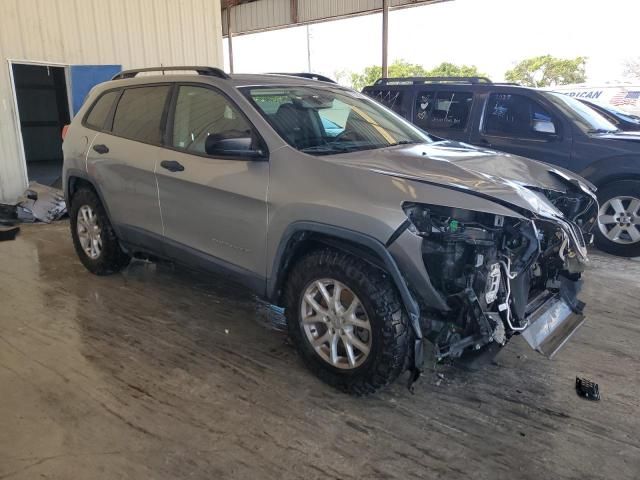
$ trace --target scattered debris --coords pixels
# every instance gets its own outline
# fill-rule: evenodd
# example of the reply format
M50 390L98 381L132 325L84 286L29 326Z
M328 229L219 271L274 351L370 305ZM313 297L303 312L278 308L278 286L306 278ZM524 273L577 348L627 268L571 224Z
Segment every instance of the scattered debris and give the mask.
M577 394L582 397L591 400L595 401L600 400L599 385L583 378L576 377L576 381L575 386Z
M18 202L17 206L17 214L19 219L23 222L28 222L37 220L48 223L59 219L66 214L67 211L63 193L61 190L34 182L31 182L28 188Z
M62 190L40 184L36 182L31 182L28 188L18 200L17 204L0 204L0 225L4 225L13 226L18 223L32 223L38 221L50 223L63 217L67 212L65 200Z
M20 230L20 227L16 226L8 227L1 227L0 225L0 241L5 241L14 240Z

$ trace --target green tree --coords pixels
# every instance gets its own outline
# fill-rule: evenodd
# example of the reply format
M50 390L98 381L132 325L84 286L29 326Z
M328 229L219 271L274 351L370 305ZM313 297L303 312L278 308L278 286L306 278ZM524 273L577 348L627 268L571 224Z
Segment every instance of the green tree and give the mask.
M634 79L640 79L640 57L636 57L628 59L624 62L624 76Z
M483 76L475 66L460 65L444 62L430 70L418 64L412 64L402 59L398 59L389 65L388 70L388 76L394 78L418 77L431 76ZM361 73L345 71L340 71L335 74L338 81L348 84L357 91L368 85L372 85L377 80L382 77L382 66L374 65L366 67Z
M358 91L368 85L372 85L377 80L382 77L382 67L377 65L367 66L361 73L351 72L349 80L353 88ZM426 70L420 64L412 64L402 59L397 59L388 66L389 77L402 77L425 76Z
M469 66L467 65L458 65L448 62L444 62L427 72L427 76L436 77L440 76L459 77L487 77L487 75L478 71L477 67L474 65Z
M529 58L521 61L512 69L505 73L505 78L507 81L519 83L526 86L537 87L543 87L578 83L582 83L586 81L585 65L586 65L586 57L577 57L573 59L567 59L557 58L550 55L545 55Z

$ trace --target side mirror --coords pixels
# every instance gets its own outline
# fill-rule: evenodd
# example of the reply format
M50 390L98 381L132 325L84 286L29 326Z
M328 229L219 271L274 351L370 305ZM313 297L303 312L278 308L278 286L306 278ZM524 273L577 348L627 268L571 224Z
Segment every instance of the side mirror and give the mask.
M556 131L554 123L548 120L533 120L533 131L544 134L556 134Z
M263 159L267 156L261 148L256 149L253 145L254 141L252 137L225 138L221 138L215 135L209 135L205 142L205 150L206 154L215 157L231 157L243 159Z

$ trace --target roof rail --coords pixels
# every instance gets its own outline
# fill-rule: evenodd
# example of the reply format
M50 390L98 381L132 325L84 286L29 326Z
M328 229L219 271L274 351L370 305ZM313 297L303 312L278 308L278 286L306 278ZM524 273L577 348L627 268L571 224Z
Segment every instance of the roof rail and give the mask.
M404 78L400 77L392 78L381 78L376 81L374 85L382 85L398 83L399 84L405 84L409 83L413 84L432 83L458 83L481 84L492 84L491 80L485 77L442 76L443 77L408 77Z
M305 72L295 73L289 73L273 72L269 74L277 75L292 76L310 79L320 81L332 83L336 84L337 82L329 77L319 74Z
M196 71L199 75L212 76L226 79L231 78L222 69L214 67L200 66L162 66L160 67L156 67L133 69L123 71L115 75L112 79L113 80L127 79L136 77L138 73L149 72L162 72L163 76L165 72L178 71Z

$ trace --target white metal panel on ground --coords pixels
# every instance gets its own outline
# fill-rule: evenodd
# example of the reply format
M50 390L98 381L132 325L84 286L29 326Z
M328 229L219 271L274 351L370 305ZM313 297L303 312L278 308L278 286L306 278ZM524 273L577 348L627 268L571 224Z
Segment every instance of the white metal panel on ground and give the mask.
M294 0L294 6L292 12L292 0L259 0L244 3L231 7L231 30L234 35L253 33L302 24L318 22L377 12L382 10L382 0ZM415 6L447 0L390 0L389 5L393 9ZM223 12L223 35L227 36L226 13L226 8Z
M8 60L32 62L38 61L55 64L120 64L125 68L165 65L202 65L223 66L220 8L220 0L0 0L0 128L0 201L12 201L21 193L26 185L24 161L20 150L17 123Z

